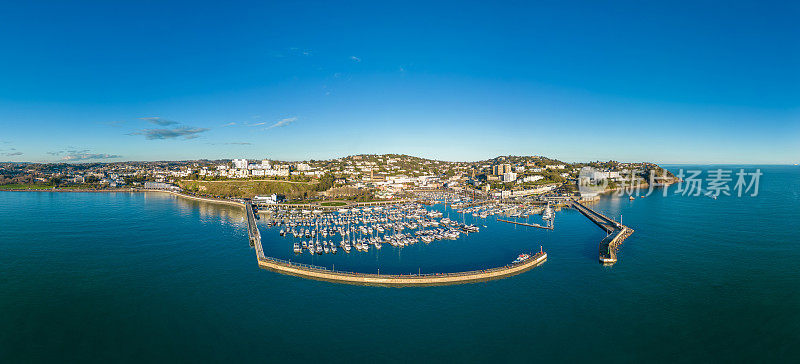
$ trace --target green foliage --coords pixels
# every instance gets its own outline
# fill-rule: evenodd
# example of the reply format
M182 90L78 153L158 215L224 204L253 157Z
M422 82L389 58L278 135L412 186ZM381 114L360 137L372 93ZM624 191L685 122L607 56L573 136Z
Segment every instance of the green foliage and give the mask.
M325 202L319 204L322 206L344 206L348 203L335 201L336 202Z
M213 196L226 197L252 198L257 195L270 195L274 193L286 196L288 198L297 198L315 194L316 184L312 183L304 183L277 181L251 181L247 180L235 181L207 181L183 180L178 182L179 186L185 190L191 191L200 194Z
M333 187L335 179L334 175L330 173L325 173L320 179L316 185L315 190L316 191L320 192L325 191L332 187Z
M23 184L16 183L10 184L0 185L0 190L23 189L32 190L36 190L53 189L55 186L51 184L38 184L40 183L32 184Z

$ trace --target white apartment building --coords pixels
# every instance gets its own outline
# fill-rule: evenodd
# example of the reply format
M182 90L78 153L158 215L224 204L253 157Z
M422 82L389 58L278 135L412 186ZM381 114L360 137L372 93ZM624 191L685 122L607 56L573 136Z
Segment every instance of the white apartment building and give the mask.
M533 182L544 179L544 177L540 175L530 175L532 176L527 176L522 179L523 182Z
M248 169L248 165L249 163L247 159L233 159L232 164L233 162L234 168L239 169Z
M512 182L516 180L517 178L517 174L513 172L507 172L502 175L502 181L505 182Z

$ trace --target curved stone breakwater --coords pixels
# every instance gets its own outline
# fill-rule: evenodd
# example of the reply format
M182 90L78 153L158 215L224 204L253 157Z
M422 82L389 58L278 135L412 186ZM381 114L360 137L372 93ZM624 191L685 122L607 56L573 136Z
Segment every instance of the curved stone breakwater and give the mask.
M487 281L516 275L527 271L546 262L547 254L543 252L539 252L522 262L489 269L451 273L437 273L431 274L407 275L370 274L350 272L333 271L325 268L295 263L268 257L259 259L258 263L261 268L284 274L317 280L332 282L358 285L399 287L408 286L425 286L448 285Z

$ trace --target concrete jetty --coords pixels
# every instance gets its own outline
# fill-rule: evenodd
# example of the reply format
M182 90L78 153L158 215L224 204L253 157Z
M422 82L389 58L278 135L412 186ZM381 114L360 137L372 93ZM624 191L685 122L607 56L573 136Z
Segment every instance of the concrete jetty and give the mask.
M536 224L528 223L524 223L513 221L501 219L498 218L497 221L509 223L519 225L538 228L552 230L554 229L553 226L547 226Z
M372 274L337 271L331 270L326 268L291 262L270 257L259 259L258 263L261 268L289 275L317 280L358 285L404 287L402 286L425 286L448 285L479 282L503 278L522 273L542 264L546 261L548 255L544 252L539 252L522 262L489 269L451 273L414 274L404 275Z
M247 218L248 232L250 243L256 250L257 260L266 259L261 242L261 235L259 230L257 226L255 214L252 204L246 202L245 209Z
M569 206L576 209L602 229L608 234L599 244L599 261L605 265L612 265L617 262L617 250L620 244L635 231L634 230L610 218L587 207L576 200L572 199L569 203Z

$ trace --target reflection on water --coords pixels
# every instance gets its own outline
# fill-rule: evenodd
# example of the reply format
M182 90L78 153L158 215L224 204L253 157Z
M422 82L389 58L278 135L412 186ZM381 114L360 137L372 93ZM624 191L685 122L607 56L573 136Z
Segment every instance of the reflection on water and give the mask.
M144 195L145 200L171 200L175 202L181 214L187 216L198 215L201 222L206 223L218 221L224 225L233 225L241 227L246 227L246 216L243 208L236 207L228 205L201 201L163 193L155 193L145 192Z

